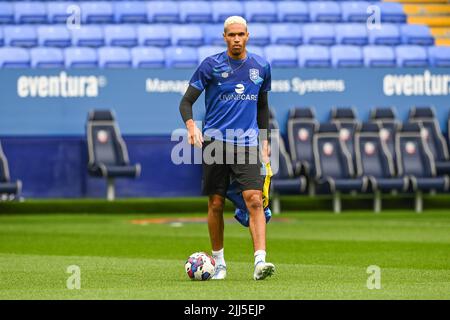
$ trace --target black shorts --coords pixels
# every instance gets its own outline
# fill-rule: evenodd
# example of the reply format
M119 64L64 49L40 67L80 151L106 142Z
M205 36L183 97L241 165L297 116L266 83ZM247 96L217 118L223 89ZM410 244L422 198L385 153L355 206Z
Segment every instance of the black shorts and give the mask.
M220 195L225 197L229 185L231 181L236 182L238 191L253 190L263 190L265 175L263 174L261 160L259 156L259 150L257 146L247 147L239 147L217 140L212 141L205 141L203 145L202 156L203 164L202 191L203 195Z

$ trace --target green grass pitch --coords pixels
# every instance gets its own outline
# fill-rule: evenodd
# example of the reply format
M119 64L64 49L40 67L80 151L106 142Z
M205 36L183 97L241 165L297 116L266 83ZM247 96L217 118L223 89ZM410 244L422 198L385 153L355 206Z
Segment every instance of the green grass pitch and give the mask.
M383 211L380 215L367 212L347 211L337 216L328 212L286 213L278 216L268 224L268 260L277 266L276 274L267 280L255 282L252 278L253 268L252 246L248 229L234 222L230 214L226 214L225 239L225 255L228 266L228 278L224 281L190 281L184 271L184 261L194 251L210 251L207 224L201 221L187 222L180 224L164 223L132 224L132 220L139 219L205 217L205 214L190 215L118 214L42 214L0 215L0 299L260 299L450 299L450 211L429 210L417 215L411 211ZM381 289L367 289L367 281L370 276L366 269L372 265L380 266ZM66 271L70 265L79 266L81 289L67 289L67 281L71 274Z

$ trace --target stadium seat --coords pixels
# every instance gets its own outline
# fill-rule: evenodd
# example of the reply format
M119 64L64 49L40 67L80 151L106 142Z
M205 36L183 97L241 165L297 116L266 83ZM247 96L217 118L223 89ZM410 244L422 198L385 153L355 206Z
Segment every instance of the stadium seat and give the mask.
M49 23L66 23L68 18L72 16L73 18L73 23L76 23L77 17L80 21L81 24L81 14L79 6L75 6L75 2L57 1L52 1L47 3L47 19Z
M23 48L5 47L0 48L0 68L30 68L30 58L28 50Z
M200 26L192 25L173 25L171 29L171 44L174 46L199 46L203 45L203 31Z
M4 45L7 46L28 47L32 47L37 46L38 42L37 35L35 27L29 25L19 26L8 25L3 28L4 38Z
M239 16L244 16L244 8L242 4L238 1L211 1L211 8L213 21L217 23L221 23L223 31L223 24L226 18L236 15Z
M72 40L71 35L69 31L65 25L46 25L37 27L38 42L40 46L55 47L67 47L71 46Z
M5 200L19 199L22 187L22 182L19 180L15 181L11 181L8 163L7 159L3 151L1 143L0 144L0 201Z
M170 30L166 25L162 24L151 24L149 25L141 25L137 27L137 32L138 42L140 46L152 46L165 47L171 45L171 34Z
M116 47L102 47L97 50L98 56L98 63L100 68L127 68L131 67L131 56L130 52L128 48Z
M212 13L210 3L207 1L180 1L179 4L180 21L184 23L192 23L190 24L199 23L207 23L212 22Z
M72 30L72 43L74 46L87 47L100 47L105 45L104 35L102 27L95 25L85 25L81 28Z
M337 44L348 45L355 45L362 46L367 44L368 42L367 26L365 24L351 23L345 23L341 24L336 24L335 29L336 36L336 40Z
M133 47L138 44L138 40L135 28L129 25L108 25L104 27L105 43L106 46L112 46Z
M268 1L248 1L244 2L244 6L245 16L246 20L251 23L253 22L266 23L275 22L278 20L278 16L276 6L274 2Z
M64 68L64 58L63 53L61 49L57 48L38 47L30 49L31 66L34 68Z
M172 46L165 49L166 67L181 68L194 68L198 65L198 60L197 49L192 47L176 47Z
M325 23L311 23L303 25L303 38L305 44L318 45L326 45L330 46L335 44L335 30L333 25Z
M114 12L113 7L111 2L105 1L93 1L91 2L81 2L80 7L81 19L83 23L98 23L96 24L105 23L114 23Z
M364 1L347 1L341 3L342 20L346 22L355 22L366 23L370 14L367 11L368 7L371 5L370 2Z
M341 10L340 6L336 2L328 1L320 1L316 2L309 2L310 21L315 22L333 23L341 21Z
M403 9L403 5L401 3L391 2L378 2L377 5L380 11L381 17L381 22L384 23L406 23L406 15Z
M401 39L399 27L397 25L390 23L381 23L379 29L377 28L369 29L368 33L369 37L369 43L373 45L383 45L392 46L401 44Z
M296 48L292 46L284 45L269 45L264 48L264 55L267 60L271 65L273 67L287 68L291 67L296 67L298 64Z
M316 190L320 193L329 193L333 194L333 211L338 214L341 210L341 206L340 193L366 192L368 189L369 181L367 177L363 177L355 175L354 166L351 157L346 145L340 138L337 125L334 123L322 123L313 139L313 144L316 172Z
M310 18L309 17L309 9L306 3L299 1L281 1L276 3L277 7L278 19L280 22L284 22L299 23L309 22Z
M403 44L408 45L420 45L429 46L434 44L434 38L432 35L429 27L425 25L415 25L405 24L400 26L400 31Z
M4 44L4 37L3 30L0 26L0 46L1 48Z
M197 49L198 53L198 60L200 64L204 59L205 59L210 56L223 52L227 49L226 48L225 46L202 46Z
M14 9L13 4L6 2L0 2L0 24L13 24L14 22Z
M20 24L43 23L47 23L47 16L46 7L44 3L40 2L30 2L18 2L14 3L15 23Z
M165 58L163 49L158 47L135 47L131 48L131 52L132 64L134 68L165 68Z
M96 110L89 112L86 128L86 133L88 152L88 173L94 177L101 177L107 179L107 198L110 202L115 199L115 191L114 180L117 178L135 178L139 176L141 171L140 164L131 165L129 159L127 148L125 143L119 131L113 112L109 110ZM128 49L120 48L119 49L127 50Z
M397 67L428 67L428 61L427 52L425 48L421 46L407 45L400 45L395 48L397 63Z
M64 49L65 65L66 68L98 68L98 63L97 50L92 48L74 47Z
M264 51L263 47L250 45L247 45L246 48L247 51L251 53L255 54L261 57L264 57Z
M397 134L396 141L396 147L398 175L407 177L410 181L410 188L416 195L415 208L416 212L421 212L423 207L422 192L444 192L448 190L449 182L448 176L437 176L433 157L427 145L421 135L421 129L419 123L405 123Z
M331 60L329 51L328 47L322 46L305 45L303 46L299 46L297 50L297 54L300 67L331 67Z
M271 44L287 45L291 45L296 46L303 44L302 30L301 26L297 24L293 23L279 23L270 25L270 30Z
M356 116L356 108L350 107L333 107L331 111L331 115L330 120L337 125L339 132L339 136L342 142L345 143L353 161L355 161L355 154L354 139L355 133L359 130L360 124Z
M428 51L429 64L434 67L450 67L450 46L432 46L427 49Z
M394 51L391 46L374 45L364 46L363 49L364 65L367 67L396 67L396 59Z
M147 15L147 6L145 2L135 1L121 1L114 3L114 14L116 23L146 23L148 18Z
M225 44L223 36L224 29L223 24L206 24L202 26L203 30L203 40L205 45L225 45Z
M381 209L381 193L388 193L407 192L409 182L406 177L395 177L395 170L394 161L385 142L380 135L378 123L364 123L359 131L355 134L356 168L359 176L367 176L370 182L371 190L375 194L374 201L374 211L378 213Z
M450 166L448 146L443 135L433 107L417 107L415 106L411 108L409 115L409 123L418 123L421 127L421 133L423 138L428 145L434 160L435 161L436 171L438 175L450 175Z
M148 21L151 23L176 23L180 21L179 7L175 1L148 1L147 4L147 11Z
M270 34L269 29L267 24L259 23L253 23L248 25L248 31L250 35L250 39L252 40L248 41L253 45L258 46L264 46L270 44Z
M347 45L336 45L331 47L330 48L331 59L333 67L346 67L344 68L353 67L363 67L363 58L362 51L359 46Z

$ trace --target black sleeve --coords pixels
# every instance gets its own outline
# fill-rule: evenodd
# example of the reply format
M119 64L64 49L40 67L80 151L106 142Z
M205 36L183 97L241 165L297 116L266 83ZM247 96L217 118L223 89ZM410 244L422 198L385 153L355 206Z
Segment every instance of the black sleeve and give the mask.
M269 115L268 96L268 92L266 91L260 91L258 96L257 107L257 122L259 130L264 130L262 129L268 130L269 127ZM265 138L268 139L268 132L267 130L267 134Z
M180 103L179 109L184 122L188 121L189 119L193 119L193 116L192 107L195 102L201 94L202 91L201 91L190 85L189 86L182 99Z

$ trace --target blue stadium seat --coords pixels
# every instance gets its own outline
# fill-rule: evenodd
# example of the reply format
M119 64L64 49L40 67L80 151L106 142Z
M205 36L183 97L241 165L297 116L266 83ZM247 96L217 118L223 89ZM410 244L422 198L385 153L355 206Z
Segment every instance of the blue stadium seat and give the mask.
M65 65L66 68L98 68L98 63L97 50L92 48L74 47L64 49Z
M373 45L391 45L389 46L398 45L401 43L401 39L399 27L397 25L389 23L381 23L379 29L373 28L375 29L369 29L369 43Z
M81 19L83 23L114 23L114 12L112 3L107 1L93 1L91 2L81 2L80 7Z
M276 24L271 24L270 29L271 43L273 44L288 45L292 45L297 46L302 44L303 42L302 29L300 25L293 23L278 23Z
M165 68L165 61L164 50L159 47L135 47L131 49L132 64L134 68Z
M424 67L428 66L428 59L427 52L425 48L421 46L407 45L400 45L395 48L396 55L397 61L397 67Z
M113 112L109 110L94 110L89 113L86 128L86 134L88 153L88 174L94 177L101 177L107 179L107 199L111 201L115 199L115 194L114 179L119 178L135 178L139 176L141 171L140 164L131 165L125 142L122 137ZM116 48L122 50L128 50L124 48Z
M75 2L51 1L53 2L47 2L47 19L49 23L66 23L68 18L71 16L74 17L73 22L76 22L75 19L76 16L81 14L79 6L75 6ZM81 22L81 18L80 20L79 22Z
M432 46L428 48L428 56L430 65L436 67L450 67L450 46Z
M97 50L98 56L98 61L99 67L104 68L127 68L131 67L131 56L130 52L128 48L116 47L102 47Z
M103 28L97 25L83 25L81 28L72 30L72 44L75 46L97 47L104 46L105 44Z
M105 45L110 46L114 46L133 47L138 44L138 40L135 28L130 25L119 24L117 25L106 25L104 28L105 41Z
M223 28L223 24L226 19L230 16L245 16L243 4L238 1L211 1L211 9L212 13L213 21L222 24L222 30Z
M316 172L316 190L320 193L330 193L334 195L334 212L341 212L340 193L365 192L368 190L369 182L368 178L359 176L355 172L353 162L346 145L340 138L337 125L333 123L324 123L319 125L319 129L313 139L313 144Z
M210 56L223 52L227 49L226 48L225 46L202 46L197 49L198 53L198 60L200 63L205 59Z
M42 25L37 28L38 41L40 46L57 47L67 47L71 45L72 41L71 35L66 25Z
M276 3L277 7L278 17L278 21L283 22L302 23L310 21L309 14L309 9L306 3L299 1L281 1Z
M336 24L335 29L336 36L336 40L337 44L348 45L355 45L362 46L368 44L368 38L367 27L365 24L351 23L345 23L341 24Z
M148 21L152 23L176 23L180 21L180 16L178 4L174 1L149 1L147 4L147 11Z
M188 23L207 23L212 22L212 13L210 3L207 1L179 1L179 8L180 18L181 22Z
M362 67L364 63L363 60L363 56L361 48L359 46L347 45L335 45L330 48L330 52L331 56L332 64L335 67Z
M2 47L0 50L0 68L30 68L30 58L29 53L27 49L10 47Z
M319 22L332 23L341 21L341 10L340 6L336 2L328 1L319 1L317 2L309 2L310 21L315 22Z
M115 22L120 23L146 23L148 18L147 15L147 5L145 2L135 1L122 1L114 3L114 8Z
M198 64L198 58L197 49L192 47L177 47L173 46L165 49L166 67L173 68L195 68Z
M0 26L0 46L1 48L4 44L4 37L3 30Z
M4 36L4 42L5 46L29 47L37 46L38 42L36 28L30 25L16 26L9 25L3 28Z
M332 123L336 124L339 131L339 136L341 141L346 144L348 150L350 154L352 160L355 161L355 152L354 139L355 133L360 129L360 124L356 116L356 109L352 107L333 107L331 111L331 115L330 119Z
M64 60L63 51L58 48L37 47L30 49L31 66L34 68L64 68Z
M250 36L249 44L257 46L264 46L269 44L270 42L270 36L269 29L267 24L259 23L252 23L248 25L249 38Z
M425 25L412 25L406 24L400 26L400 30L402 39L402 43L408 45L422 45L429 46L434 44L434 38L432 35L429 27Z
M171 44L174 46L199 46L203 45L203 31L201 27L197 25L173 25L171 28Z
M154 46L165 47L171 45L171 34L170 30L167 25L161 24L152 24L148 25L139 25L137 28L137 33L138 41L139 45L144 46Z
M266 1L250 1L244 2L245 19L249 22L257 22L261 23L276 22L278 18L277 10L276 5L270 1Z
M402 4L394 2L378 2L377 5L379 7L381 15L381 22L384 23L384 22L391 23L406 23L406 14L404 13L403 6Z
M225 44L223 36L224 30L223 24L205 24L203 27L204 44L209 45L223 45Z
M12 181L10 177L8 162L6 157L3 151L1 143L0 144L0 199L15 200L19 200L22 187L22 183L20 180Z
M0 24L13 24L14 22L14 9L13 4L6 2L0 2Z
M367 8L371 5L370 2L364 1L350 1L346 2L343 2L340 4L341 6L342 17L343 21L350 22L355 22L366 23L368 19L369 15L367 12Z
M303 26L303 38L305 44L318 45L331 45L335 44L335 30L333 25L325 23L310 23Z
M303 45L305 46L299 46L297 50L297 54L300 67L331 67L331 60L330 56L329 47L324 46Z
M287 68L288 67L296 67L298 64L296 48L292 46L284 45L269 45L264 48L264 55L267 60L271 65L273 67Z
M18 24L43 23L47 23L47 16L46 7L44 3L38 2L30 2L18 2L14 3L15 18L15 22Z
M247 51L257 55L261 57L264 57L264 47L259 46L247 45L246 48Z
M396 59L394 51L391 46L374 45L364 46L363 49L364 63L366 67L396 67Z

